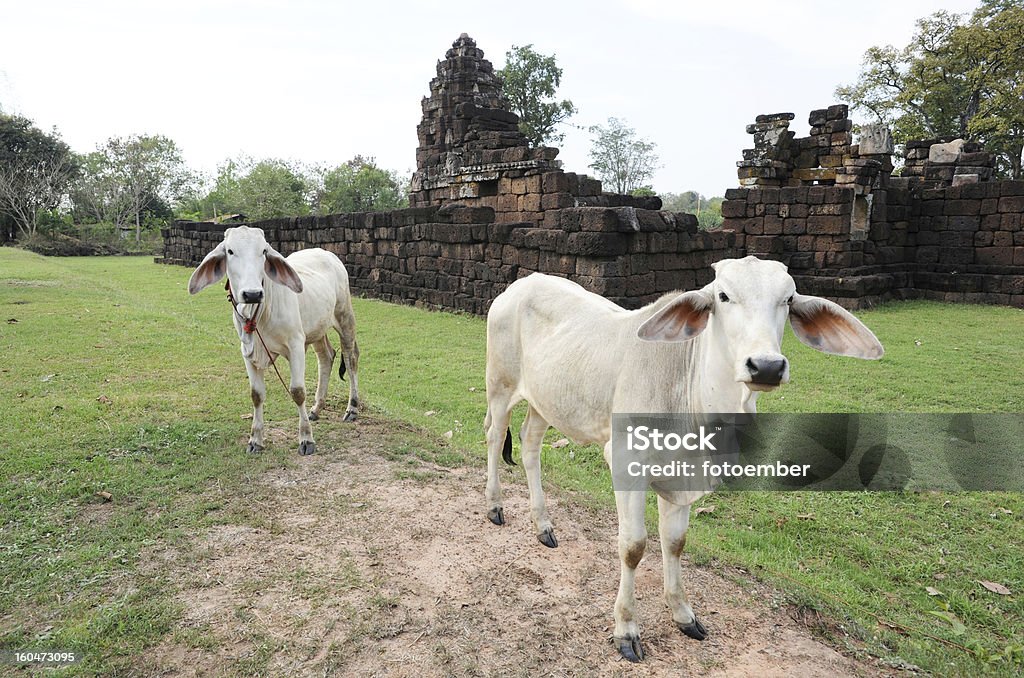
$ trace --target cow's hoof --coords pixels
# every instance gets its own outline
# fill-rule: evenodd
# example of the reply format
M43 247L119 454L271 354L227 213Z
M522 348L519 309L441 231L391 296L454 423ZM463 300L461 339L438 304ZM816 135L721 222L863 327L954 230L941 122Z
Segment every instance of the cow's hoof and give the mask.
M257 444L253 442L249 442L247 446L247 453L252 454L259 454L264 450L264 446Z
M357 417L357 412L353 410L348 410L345 414L342 421L345 422L352 422L356 421Z
M551 527L538 534L538 540L544 545L549 548L557 548L558 543Z
M315 443L312 441L301 441L299 448L299 454L305 456L311 455L315 453Z
M311 410L308 414L308 419L311 421L316 421L319 419L319 415L315 412Z
M677 623L678 628L687 636L699 641L703 641L707 636L707 631L700 621L695 616L693 621L688 624Z
M643 661L644 655L639 637L633 636L624 638L616 638L619 652L623 658L631 662L636 663Z
M488 511L488 518L493 524L498 525L504 525L505 521L503 512L503 508L499 507L497 508L493 508Z

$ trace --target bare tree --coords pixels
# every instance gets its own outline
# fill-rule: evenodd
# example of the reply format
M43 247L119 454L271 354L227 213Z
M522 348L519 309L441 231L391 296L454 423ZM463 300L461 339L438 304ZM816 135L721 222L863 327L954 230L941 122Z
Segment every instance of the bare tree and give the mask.
M596 136L590 155L592 162L589 166L596 171L601 180L617 193L623 194L645 187L645 182L651 178L659 165L654 143L637 137L636 131L620 120L613 117L608 119L607 127L597 125L590 127L590 132Z
M112 138L98 151L105 156L104 181L111 201L110 207L119 224L124 220L122 214L127 213L134 220L137 242L141 240L142 215L161 199L173 200L191 178L185 166L177 145L168 137L158 136L134 136L127 138Z
M25 118L0 115L0 212L12 219L23 236L30 237L37 233L41 214L58 206L68 191L68 187L77 174L78 165L68 146L55 135L47 135L36 128Z

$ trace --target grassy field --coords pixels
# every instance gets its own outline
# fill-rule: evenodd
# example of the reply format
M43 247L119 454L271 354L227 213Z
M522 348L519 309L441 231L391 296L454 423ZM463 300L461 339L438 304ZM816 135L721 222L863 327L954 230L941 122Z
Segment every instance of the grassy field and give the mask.
M257 507L244 501L255 477L271 468L289 465L295 452L291 443L256 458L243 454L251 402L226 302L219 290L188 297L186 268L158 266L143 258L46 259L23 251L0 249L0 649L39 647L90 650L83 674L112 673L171 631L177 612L161 574L142 565L153 544L183 542L203 527L235 520L258 520ZM695 517L687 548L696 562L737 564L787 593L829 635L851 634L894 665L914 664L938 675L1017 674L1024 668L1024 550L1024 499L1018 494L722 493L701 502L714 510ZM785 412L1019 412L1024 411L1024 312L1015 309L916 303L892 304L861 315L887 347L886 359L873 363L823 356L787 337L784 349L793 362L793 384L760 400L762 411ZM482 464L485 330L483 320L357 299L356 310L362 358L360 385L366 404L378 413L439 435L451 432L453 454ZM574 446L543 451L546 480L588 506L612 507L611 485L598 449ZM294 408L271 390L266 418L291 422ZM99 515L100 491L112 494L116 510ZM1001 596L982 587L980 581L1003 583L1013 595ZM338 407L342 391L334 384L331 403Z

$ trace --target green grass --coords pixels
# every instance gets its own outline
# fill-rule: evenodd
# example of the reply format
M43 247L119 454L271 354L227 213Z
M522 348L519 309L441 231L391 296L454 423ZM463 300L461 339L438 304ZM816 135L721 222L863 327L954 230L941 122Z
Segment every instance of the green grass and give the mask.
M135 258L48 259L0 247L0 631L0 648L43 647L88 651L82 675L126 672L140 653L173 632L178 613L161 570L146 566L146 555L159 544L186 546L197 530L218 523L262 524L252 481L268 469L291 464L295 446L272 446L259 458L242 454L251 403L227 305L218 289L190 298L184 288L190 271ZM1024 666L1024 607L1020 602L1024 584L1024 502L1020 494L719 493L701 502L716 509L694 518L688 549L694 562L736 564L786 592L792 602L820 610L887 660L910 662L938 675L1015 674ZM760 400L762 412L1024 411L1024 312L1012 309L915 302L890 305L861 314L887 347L886 359L874 363L824 356L787 337L784 349L793 362L793 383ZM389 454L427 457L438 465L480 464L483 456L485 326L482 319L356 299L363 396L374 410L437 435L452 431L452 445L433 451L410 436ZM583 504L612 507L610 480L598 449L572 445L543 451L545 479ZM270 392L267 420L293 423L294 411L282 394ZM1015 594L1001 597L980 587L981 580L1003 583ZM267 643L251 660L256 670L274 648ZM331 401L337 410L345 397L335 382ZM955 614L963 630L935 612ZM929 597L923 587L932 585L945 595ZM110 492L114 501L105 504L97 492ZM423 470L409 465L410 479Z

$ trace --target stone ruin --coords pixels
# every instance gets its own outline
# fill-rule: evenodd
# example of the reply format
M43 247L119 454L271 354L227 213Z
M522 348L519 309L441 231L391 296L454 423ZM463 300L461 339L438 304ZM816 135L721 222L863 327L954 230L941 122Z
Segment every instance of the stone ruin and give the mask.
M518 127L519 117L509 111L492 65L468 35L462 33L437 66L437 75L430 83L430 95L422 100L423 119L418 126L417 169L413 176L409 204L414 207L440 206L455 202L468 206L493 208L498 222L544 222L545 212L573 207L630 207L654 210L661 209L661 198L603 194L601 182L586 175L563 171L557 157L559 149L551 147L532 148Z
M824 296L853 309L892 299L920 298L1024 306L1024 182L992 181L992 156L970 143L935 140L908 143L902 176L893 176L892 137L884 127L865 126L856 144L845 104L810 112L810 136L798 139L789 128L793 113L761 114L747 129L754 141L738 164L740 187L726 190L721 229L701 232L694 215L661 211L661 199L604 193L598 180L562 170L555 148L531 148L504 102L494 68L469 36L462 34L441 60L424 101L409 210L271 219L255 223L279 251L286 254L308 247L323 247L337 254L349 270L352 288L357 294L427 307L485 314L495 296L517 279L536 271L563 276L626 307L636 307L672 290L698 288L713 278L712 262L750 254L785 262L802 292ZM226 224L176 222L164 231L164 263L194 266L222 239Z
M788 124L796 117L793 113L760 114L745 130L753 136L754 148L743 150L743 160L737 162L739 183L744 187L769 187L821 185L851 185L857 195L869 195L874 188L938 188L988 181L993 177L994 155L984 152L980 144L959 139L934 139L907 142L905 150L905 161L899 177L892 177L894 167L892 158L895 148L891 132L883 124L870 124L862 126L858 143L853 143L853 127L846 104L811 111L808 121L811 127L809 136L797 139Z

